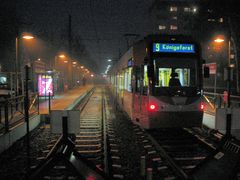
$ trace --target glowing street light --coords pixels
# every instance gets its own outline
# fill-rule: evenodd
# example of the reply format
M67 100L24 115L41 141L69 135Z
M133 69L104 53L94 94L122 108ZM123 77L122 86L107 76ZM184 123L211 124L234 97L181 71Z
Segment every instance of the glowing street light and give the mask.
M15 64L16 81L16 90L15 88L16 92L16 95L18 95L19 85L18 73L19 71L19 40L22 39L28 40L33 39L34 39L34 36L30 35L22 35L20 36L18 35L15 40L16 51Z
M109 59L108 58L108 62L111 62L113 60Z
M21 37L24 39L28 39L26 40L34 39L34 37L30 35L25 35Z
M221 43L225 41L223 38L217 38L213 40L215 41L213 42L220 43Z
M57 57L63 58L67 57L63 54L61 54Z

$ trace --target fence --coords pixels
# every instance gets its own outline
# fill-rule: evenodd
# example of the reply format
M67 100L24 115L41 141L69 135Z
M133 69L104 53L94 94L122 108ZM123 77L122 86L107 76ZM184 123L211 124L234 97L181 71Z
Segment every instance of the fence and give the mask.
M227 107L227 97L226 99L227 94L214 93L208 92L204 92L204 96L206 101L207 101L208 105L211 106L212 109L218 108L222 108ZM240 96L231 95L230 98L231 107L240 107Z
M15 96L17 97L2 99L0 102L0 134L8 132L11 128L24 121L24 96ZM30 104L29 107L29 112L30 116L32 116L36 114L39 114L39 99L38 94L31 94L29 97Z

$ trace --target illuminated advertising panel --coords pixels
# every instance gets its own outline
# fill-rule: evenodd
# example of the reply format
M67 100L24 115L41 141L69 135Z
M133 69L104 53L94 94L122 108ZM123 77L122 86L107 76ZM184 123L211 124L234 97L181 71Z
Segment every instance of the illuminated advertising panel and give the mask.
M180 44L164 43L153 43L153 52L160 53L195 53L195 45L193 44Z
M46 75L40 74L42 75L38 75L38 90L39 96L48 96L50 92L50 96L53 96L54 95L53 88L53 79L51 75Z
M0 77L0 85L6 85L7 83L7 75L6 74L2 74L1 72Z

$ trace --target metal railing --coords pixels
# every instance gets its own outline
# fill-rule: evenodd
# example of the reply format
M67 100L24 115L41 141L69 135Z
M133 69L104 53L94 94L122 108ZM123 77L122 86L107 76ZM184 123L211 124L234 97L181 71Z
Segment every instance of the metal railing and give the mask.
M206 101L209 104L207 105L213 109L218 108L222 108L227 107L227 101L226 94L215 93L209 92L204 92L204 97ZM232 95L230 95L230 101L231 107L240 107L240 96Z
M8 132L13 127L24 121L24 97L22 94L21 96L17 96L12 98L6 98L1 100L0 103L0 134ZM29 108L29 112L31 116L36 115L34 114L39 114L39 99L38 94L31 94L29 97L30 104Z

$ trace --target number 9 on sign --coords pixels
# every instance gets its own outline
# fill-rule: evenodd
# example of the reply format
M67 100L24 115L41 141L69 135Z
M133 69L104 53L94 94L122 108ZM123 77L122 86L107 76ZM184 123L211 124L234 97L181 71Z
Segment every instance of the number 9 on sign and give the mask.
M161 44L157 43L155 45L155 51L158 52L160 51L160 45Z

